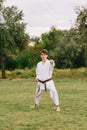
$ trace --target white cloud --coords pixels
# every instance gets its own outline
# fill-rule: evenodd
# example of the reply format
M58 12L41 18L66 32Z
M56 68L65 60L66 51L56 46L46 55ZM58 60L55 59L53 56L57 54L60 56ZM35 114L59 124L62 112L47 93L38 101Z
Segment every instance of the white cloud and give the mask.
M74 22L76 18L75 9L76 6L85 5L86 5L87 1L87 0L78 0L80 1L72 0L60 0L62 1L56 0L11 0L13 1L7 0L6 5L10 5L9 6L13 5L17 6L20 10L23 10L25 18L24 16L24 18L26 23L28 23L27 27L27 31L31 34L29 35L39 35L44 32L49 30L49 28L53 25L55 25L57 28L64 29L70 28Z

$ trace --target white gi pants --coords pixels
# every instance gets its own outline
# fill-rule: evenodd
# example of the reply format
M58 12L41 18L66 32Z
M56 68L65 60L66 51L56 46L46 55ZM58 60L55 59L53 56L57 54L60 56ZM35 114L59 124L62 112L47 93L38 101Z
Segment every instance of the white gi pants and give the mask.
M55 87L54 82L53 80L49 80L51 81L47 81L46 84L46 89L50 91L50 96L53 101L55 105L59 105L59 99L57 91ZM43 83L39 82L38 82L36 90L35 100L35 104L37 104L38 105L40 101L42 94L45 89L45 87Z

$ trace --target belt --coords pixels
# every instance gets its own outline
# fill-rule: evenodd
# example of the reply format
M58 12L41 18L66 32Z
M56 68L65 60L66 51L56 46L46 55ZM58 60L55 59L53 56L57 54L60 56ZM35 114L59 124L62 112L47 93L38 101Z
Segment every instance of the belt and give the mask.
M39 82L43 83L45 87L45 91L47 91L46 86L46 82L50 81L51 80L53 79L51 78L43 81L39 80Z

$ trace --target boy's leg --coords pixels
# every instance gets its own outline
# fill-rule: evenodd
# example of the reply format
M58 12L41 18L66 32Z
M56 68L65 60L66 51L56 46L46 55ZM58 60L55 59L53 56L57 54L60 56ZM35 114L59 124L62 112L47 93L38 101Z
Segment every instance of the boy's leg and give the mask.
M41 99L43 91L43 90L38 91L40 92L36 91L35 100L35 104L39 105L39 103Z
M33 108L34 108L38 106L42 96L43 90L39 90L39 87L37 85L35 96L35 102L33 106L30 107Z
M56 106L56 111L60 111L59 102L59 97L57 91L55 87L54 83L53 81L50 85L49 90L50 88L50 97L51 97L53 101Z

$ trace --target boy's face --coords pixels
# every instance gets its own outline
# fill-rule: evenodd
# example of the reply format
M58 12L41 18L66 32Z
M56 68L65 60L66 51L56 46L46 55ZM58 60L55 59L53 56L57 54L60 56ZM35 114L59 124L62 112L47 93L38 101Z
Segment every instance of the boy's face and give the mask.
M44 53L41 53L41 56L42 60L46 61L45 60L47 59L48 55Z

